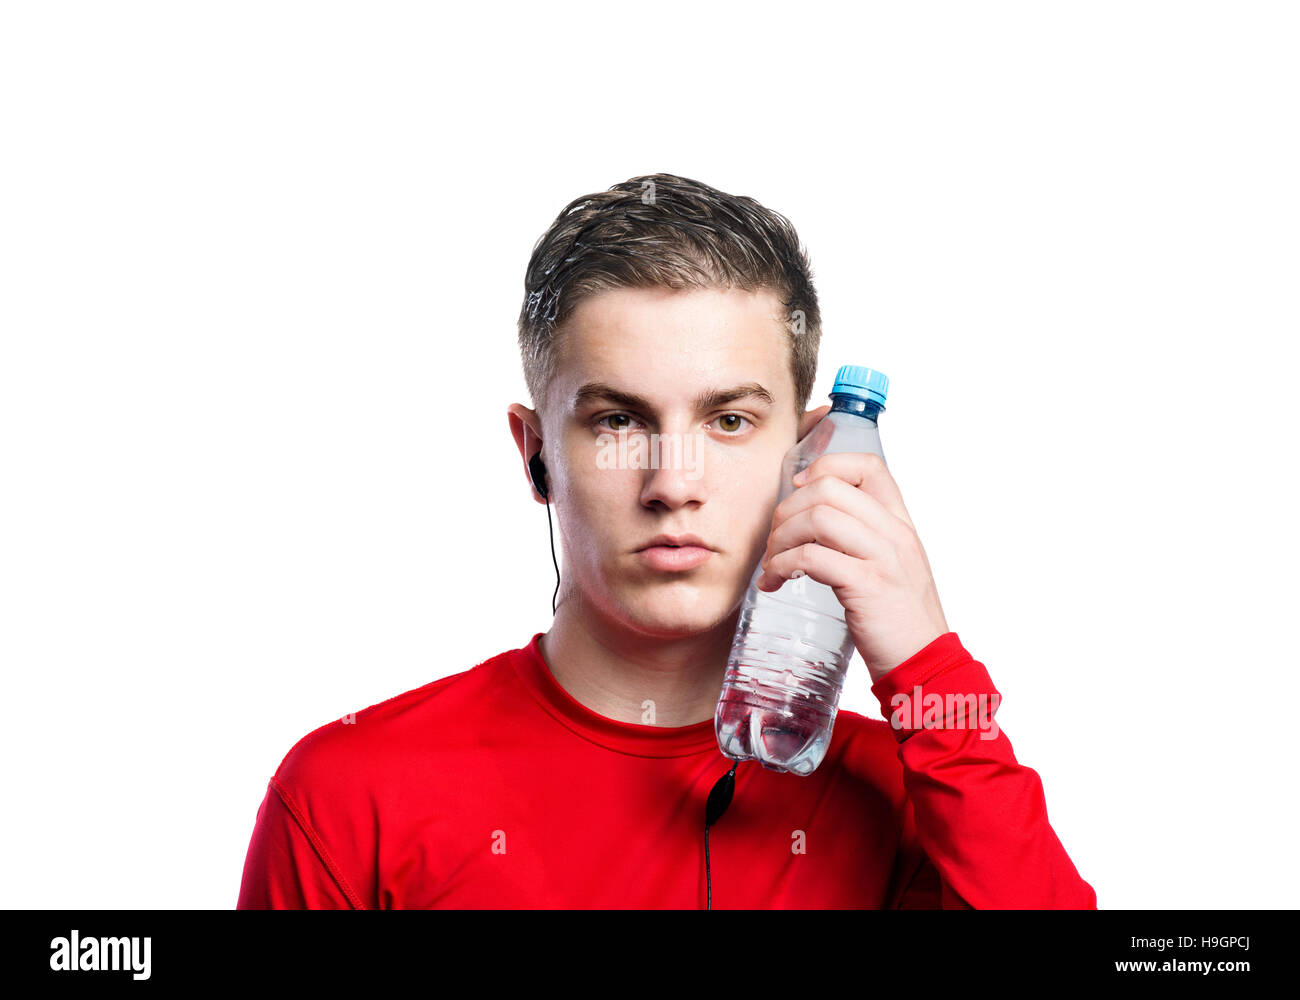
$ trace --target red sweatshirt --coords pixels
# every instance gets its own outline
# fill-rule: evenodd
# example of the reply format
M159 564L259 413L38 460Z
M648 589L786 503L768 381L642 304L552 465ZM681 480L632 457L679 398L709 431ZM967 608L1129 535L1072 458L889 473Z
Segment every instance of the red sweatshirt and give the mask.
M248 849L237 908L702 908L707 904L703 814L708 793L732 764L718 752L712 719L676 729L618 722L586 709L557 683L540 653L538 633L530 643L316 729L292 747L269 782ZM1050 825L1039 775L1016 761L1006 735L983 739L995 727L958 727L923 709L932 694L997 695L987 672L949 631L872 685L885 717L905 726L840 710L826 757L807 777L769 771L751 760L738 764L732 805L708 832L713 908L1096 908L1096 894L1077 872Z

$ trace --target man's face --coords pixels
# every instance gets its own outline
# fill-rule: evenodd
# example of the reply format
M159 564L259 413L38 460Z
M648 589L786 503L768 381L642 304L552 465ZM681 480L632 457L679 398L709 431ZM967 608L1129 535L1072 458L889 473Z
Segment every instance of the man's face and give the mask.
M772 291L655 289L614 289L586 299L572 313L557 341L556 375L545 403L544 453L565 555L565 570L592 609L612 622L655 637L691 636L728 623L764 550L778 491L781 459L797 440L798 427L783 305ZM697 536L712 552L693 569L664 569L641 551L659 534ZM755 391L729 400L701 398L738 389Z

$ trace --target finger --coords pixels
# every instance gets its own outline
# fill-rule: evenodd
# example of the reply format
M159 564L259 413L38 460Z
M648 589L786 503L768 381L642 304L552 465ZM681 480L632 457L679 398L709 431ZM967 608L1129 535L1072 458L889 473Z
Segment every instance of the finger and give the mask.
M915 532L911 526L894 515L873 495L833 475L822 475L812 482L800 487L777 506L773 513L773 533L785 522L803 510L823 504L834 507L857 519L882 536L896 543L902 543L905 534Z
M771 534L763 560L764 565L775 555L807 542L814 542L858 559L885 559L890 555L892 547L889 541L854 516L830 505L816 505L798 512L788 518Z
M895 516L914 529L897 484L881 456L872 453L846 452L822 455L805 469L805 477L799 485L805 486L822 476L834 476L875 497Z
M815 543L806 543L775 555L758 581L759 590L776 590L797 572L833 588L851 585L862 573L862 561L846 554Z

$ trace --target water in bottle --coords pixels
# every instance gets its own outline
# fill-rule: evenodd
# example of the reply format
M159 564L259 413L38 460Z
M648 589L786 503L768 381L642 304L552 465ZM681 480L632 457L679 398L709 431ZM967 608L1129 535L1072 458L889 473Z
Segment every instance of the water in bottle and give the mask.
M756 759L766 769L806 776L819 767L829 745L844 676L854 649L845 621L845 612L832 588L805 576L785 581L776 592L758 591L756 584L764 569L756 567L742 606L715 718L715 729L721 753L734 760ZM794 491L793 477L823 454L849 452L882 454L876 418L884 409L889 379L878 371L858 366L840 367L831 392L832 409L783 459L778 504Z

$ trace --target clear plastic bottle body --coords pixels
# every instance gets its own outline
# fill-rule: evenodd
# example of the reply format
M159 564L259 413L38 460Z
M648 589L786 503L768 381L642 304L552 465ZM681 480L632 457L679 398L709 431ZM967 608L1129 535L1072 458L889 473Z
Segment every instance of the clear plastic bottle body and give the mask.
M777 591L763 592L755 587L763 567L755 567L742 607L715 718L715 729L721 753L734 760L756 760L766 769L806 776L819 766L829 746L843 681L854 647L845 622L844 610L832 588L805 576L785 581ZM793 476L824 454L850 452L882 454L877 423L881 405L855 395L832 394L832 411L783 458L779 504L794 491Z

